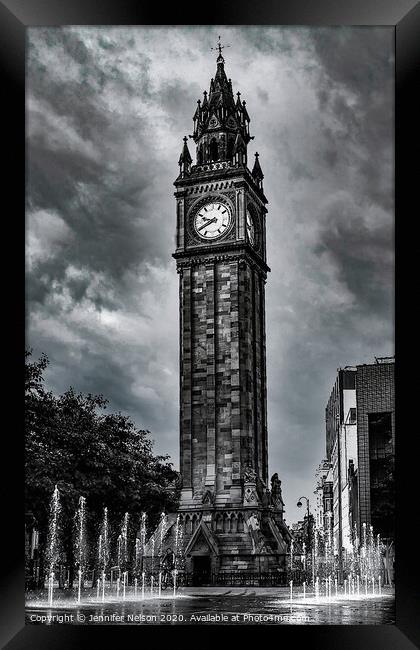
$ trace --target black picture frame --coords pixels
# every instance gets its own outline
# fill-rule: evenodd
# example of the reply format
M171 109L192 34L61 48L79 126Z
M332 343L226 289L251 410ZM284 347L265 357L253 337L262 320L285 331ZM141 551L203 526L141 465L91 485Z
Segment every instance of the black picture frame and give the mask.
M186 25L190 24L315 25L392 25L395 29L396 59L395 148L396 214L396 365L397 395L396 399L397 443L396 626L293 626L269 627L275 636L268 643L291 643L316 648L388 648L398 650L420 647L417 530L416 458L412 451L417 429L415 380L408 379L411 368L417 369L415 339L410 346L409 325L416 323L408 309L417 303L414 287L416 251L411 229L417 218L418 160L409 156L419 145L418 119L419 107L414 98L420 65L420 4L414 0L302 0L292 0L279 2L240 0L196 4L174 3L164 9L161 4L131 0L86 0L82 2L59 0L9 0L0 2L0 63L2 72L3 156L7 166L3 192L10 201L10 209L3 213L5 251L14 252L4 271L5 317L9 330L4 340L4 377L10 390L3 406L11 419L3 428L3 469L8 468L2 502L3 538L7 543L6 554L2 556L2 616L1 645L9 649L100 648L102 643L142 646L147 649L161 647L164 634L171 647L192 642L203 646L225 642L226 633L244 637L248 643L263 643L268 629L260 626L219 628L215 626L155 628L120 626L24 626L23 469L23 385L25 334L24 277L25 113L25 36L27 27L38 25Z

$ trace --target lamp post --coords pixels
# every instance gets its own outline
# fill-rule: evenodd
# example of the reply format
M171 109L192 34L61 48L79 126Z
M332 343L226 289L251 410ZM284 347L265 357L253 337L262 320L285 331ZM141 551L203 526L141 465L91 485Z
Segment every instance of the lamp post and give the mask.
M297 507L302 507L302 499L306 499L307 511L307 531L308 549L309 554L311 551L311 536L310 515L309 504L309 500L307 497L303 496L301 497L300 497L297 503Z

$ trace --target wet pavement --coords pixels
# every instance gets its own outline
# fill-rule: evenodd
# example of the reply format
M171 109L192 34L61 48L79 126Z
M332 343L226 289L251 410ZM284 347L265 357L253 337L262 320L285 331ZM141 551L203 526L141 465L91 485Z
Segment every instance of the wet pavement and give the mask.
M163 593L161 598L151 598L147 593L144 600L127 593L126 600L107 598L105 602L98 600L95 594L84 596L82 602L78 604L57 594L52 608L44 601L28 597L26 611L26 622L30 624L135 625L212 625L259 624L350 625L367 624L372 625L395 624L395 603L393 591L384 589L382 595L356 596L322 597L316 600L310 592L304 598L301 590L295 592L291 602L289 588L223 588L207 587L200 588L179 588L175 599L170 593Z

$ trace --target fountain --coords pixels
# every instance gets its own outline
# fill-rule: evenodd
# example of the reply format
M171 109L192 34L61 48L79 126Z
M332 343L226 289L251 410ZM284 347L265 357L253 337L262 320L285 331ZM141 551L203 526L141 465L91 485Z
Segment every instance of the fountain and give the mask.
M128 535L129 515L127 511L124 515L121 527L120 542L120 556L118 565L120 566L122 565L125 571L128 563Z
M151 544L151 565L150 586L150 594L152 597L153 593L153 589L154 577L153 573L154 567L154 562L155 542L155 537L153 533L150 540Z
M79 499L78 509L76 513L76 529L75 552L75 556L78 569L78 602L81 603L81 593L83 577L83 572L85 564L86 558L86 511L85 513L86 499L82 495Z
M177 582L178 562L180 549L182 545L182 530L180 527L180 518L178 514L177 516L175 526L174 554L173 584L173 597L174 599L176 594Z
M105 589L106 573L109 561L109 541L108 518L108 510L105 506L103 513L103 517L98 542L98 570L101 574L102 594L102 602L105 602Z
M128 573L129 572L125 571L123 573L123 600L127 599L126 598L126 594L127 578Z
M177 591L185 560L183 552L183 528L181 516L161 513L158 524L155 529L150 530L146 544L146 513L141 513L138 536L130 544L129 529L131 516L127 511L117 525L111 553L109 513L106 506L99 518L100 524L94 548L89 548L87 534L87 503L85 497L80 496L75 516L74 541L77 585L71 600L68 592L58 592L56 580L58 566L62 567L60 511L61 495L56 485L51 500L49 525L46 550L47 569L45 585L47 597L42 601L37 601L36 607L94 607L101 602L101 610L118 602L130 612L131 603L142 602L141 608L149 607L151 601L157 602L165 598L186 598L186 594L178 595ZM356 530L344 556L342 583L338 571L337 552L332 533L332 528L321 531L315 531L312 549L302 545L302 550L291 542L289 559L291 572L286 589L279 591L280 601L287 602L289 607L298 608L304 604L305 608L318 607L347 600L383 599L390 596L384 588L381 575L383 546L378 535L374 536L370 526L364 524L359 541ZM166 570L170 565L172 569L173 589L170 593L164 593L168 584ZM296 569L300 569L303 575L302 582L298 581ZM89 587L83 583L91 573L92 581ZM312 577L312 589L308 588ZM93 565L89 567L89 558Z
M54 579L55 575L54 570L55 565L58 563L60 550L58 531L59 525L59 518L61 510L60 497L58 486L55 485L50 505L50 514L47 544L46 558L49 569L48 570L48 602L51 607L53 602Z
M120 534L117 539L117 566L119 570L121 566L121 555L122 539L121 534Z
M56 484L51 499L47 543L45 549L46 566L45 595L44 600L34 593L34 600L27 599L28 607L83 608L94 606L98 603L107 604L117 601L130 603L139 600L145 601L166 598L176 598L182 552L182 528L179 515L168 515L162 512L156 529L151 531L146 549L146 513L141 512L139 532L131 548L129 534L130 514L126 511L116 532L115 545L111 553L111 542L109 512L106 506L99 515L99 528L93 547L89 546L89 540L87 534L87 499L80 495L74 517L73 542L76 584L73 594L61 588L62 574L70 585L71 568L64 565L66 558L61 545L63 532L60 524L61 508L61 494ZM165 545L170 529L173 560L172 566L173 592L168 594L164 593L167 583L163 567L166 549ZM59 575L59 592L57 588L57 575ZM90 584L84 585L88 575ZM145 592L150 584L150 594ZM93 512L92 521L96 518ZM115 553L115 561L111 562Z
M166 533L167 515L162 511L158 528L159 534L159 544L158 551L159 563L158 586L158 597L161 598L162 578L162 565L163 543Z

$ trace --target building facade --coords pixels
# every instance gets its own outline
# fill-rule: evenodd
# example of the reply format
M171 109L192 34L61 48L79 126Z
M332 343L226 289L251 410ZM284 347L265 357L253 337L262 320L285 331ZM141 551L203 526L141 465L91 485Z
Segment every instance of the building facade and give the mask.
M333 490L332 469L331 464L325 457L318 467L315 474L316 482L316 486L314 492L315 497L314 518L314 523L315 533L320 532L323 536L329 529L329 523L331 519L333 508Z
M341 559L344 550L350 548L352 539L348 521L349 503L348 463L357 461L357 446L354 427L356 403L356 367L347 367L339 370L329 399L326 408L326 450L327 460L331 466L332 480L332 521L334 553Z
M332 511L334 550L341 567L348 552L352 550L354 539L361 539L363 524L373 527L373 531L389 544L394 538L394 498L395 415L394 357L379 358L373 363L339 369L326 409L326 463L332 476ZM318 482L315 494L321 490ZM328 469L322 465L324 474Z
M394 370L395 366L393 358L377 359L375 364L357 366L356 381L358 464L356 477L357 481L359 520L358 525L364 522L368 525L372 525L376 534L380 534L382 538L394 539L394 517L395 503L394 480L395 438L395 387Z
M248 166L248 145L251 139L246 102L234 96L231 82L226 75L220 46L216 73L195 112L192 138L196 146L196 164L194 164L185 138L179 162L180 172L176 182L176 249L174 253L179 277L180 324L180 470L183 479L179 513L184 535L188 569L201 575L201 583L212 573L227 570L267 570L284 566L290 534L283 521L283 505L280 480L276 474L268 480L267 388L266 378L265 285L269 268L266 261L266 199L263 188L263 175L257 153L251 172Z

